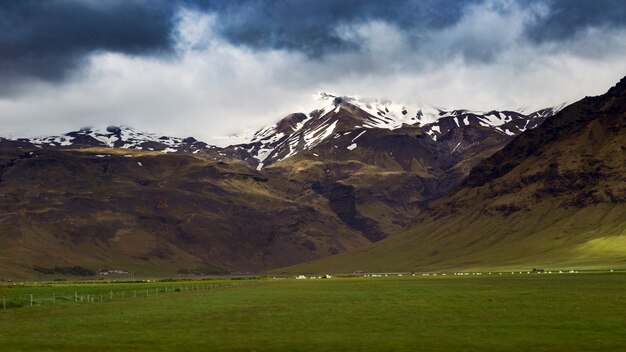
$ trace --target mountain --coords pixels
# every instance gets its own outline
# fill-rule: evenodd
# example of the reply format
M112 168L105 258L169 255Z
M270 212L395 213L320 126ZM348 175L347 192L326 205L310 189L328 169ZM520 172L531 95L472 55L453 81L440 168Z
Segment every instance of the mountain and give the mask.
M321 99L322 105L309 114L290 115L275 125L258 131L255 143L236 147L253 154L255 150L268 151L260 165L265 171L301 183L303 188L325 196L333 210L345 223L375 242L397 232L409 224L423 206L456 188L477 163L503 147L522 131L536 127L559 108L545 109L526 115L510 111L481 113L462 110L447 112L431 109L411 109L392 103L373 105L353 98L339 97L324 94ZM243 157L249 161L257 159Z
M479 163L456 191L429 204L416 218L413 224L399 234L360 250L289 268L283 271L323 271L350 272L356 270L426 271L455 270L529 270L533 268L626 268L626 77L604 95L586 98L565 108L534 129L526 131L499 151Z
M35 267L69 267L77 265L91 269L114 268L156 273L195 272L252 272L291 265L356 249L387 238L408 226L424 207L458 187L473 167L505 146L518 134L537 126L559 109L545 109L529 114L508 111L476 112L464 110L445 111L428 108L410 108L388 102L369 101L323 94L313 112L290 114L276 124L261 130L247 143L221 148L189 138L166 137L139 131L129 127L87 128L57 136L34 138L0 138L0 220L0 271L28 276Z
M248 143L233 146L227 149L230 153L258 168L286 159L306 150L311 150L322 142L337 138L350 132L376 129L396 130L406 125L421 127L429 138L436 141L457 129L470 126L481 127L506 136L515 136L527 129L535 128L547 117L552 115L562 107L549 108L526 114L510 111L501 111L479 112L464 110L445 111L428 107L417 107L411 108L386 101L371 101L342 96L320 93L316 108L306 114L301 112L289 114L274 125L270 125L256 132ZM457 137L456 144L451 148L463 150L470 145Z
M101 128L85 128L57 136L51 136L28 138L0 138L0 146L11 147L30 147L64 149L98 147L104 147L153 151L160 151L166 153L197 153L214 151L218 148L199 141L192 137L183 138L163 136L159 136L151 133L138 131L128 126L110 126L105 129Z
M37 266L46 268L80 266L95 270L104 268L131 270L146 273L207 272L246 272L298 263L362 246L369 241L359 233L348 228L326 205L325 199L316 195L294 196L297 186L285 179L258 173L241 164L203 160L195 156L170 154L129 149L91 148L71 150L32 149L0 149L0 271L4 277L27 277Z

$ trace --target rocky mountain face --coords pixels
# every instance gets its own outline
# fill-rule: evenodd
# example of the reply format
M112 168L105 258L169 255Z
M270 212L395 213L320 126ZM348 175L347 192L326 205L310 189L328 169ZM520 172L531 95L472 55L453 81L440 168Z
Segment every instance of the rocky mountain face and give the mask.
M268 150L261 161L266 172L301 182L306 189L325 196L333 209L350 227L363 233L372 241L378 241L406 227L419 212L421 207L455 189L476 164L504 146L519 134L540 124L559 109L545 109L526 115L510 111L481 113L459 110L450 112L415 109L415 116L405 107L363 104L354 99L334 97L327 106L313 111L308 118L302 114L294 120L294 115L289 116L274 127L267 128L256 134L257 141L244 147L245 151ZM332 98L325 94L324 99Z
M297 270L331 269L343 272L355 270L451 270L458 269L481 270L529 270L534 267L563 268L622 268L626 262L626 77L604 95L586 98L565 108L536 128L525 132L497 152L478 163L457 190L432 202L419 213L413 225L396 235L364 250L338 256L309 265L299 266Z
M189 138L169 137L140 132L128 127L88 128L58 136L37 138L0 139L0 226L1 230L0 271L26 273L34 267L83 265L92 269L120 267L146 272L198 271L203 272L249 272L290 265L339 253L380 241L409 225L425 206L456 189L475 166L501 149L523 132L536 127L561 108L546 109L527 114L509 111L476 112L464 110L445 111L322 94L317 109L307 113L294 113L257 132L248 143L221 148Z
M552 200L558 200L561 207L584 208L591 205L608 203L615 204L626 203L626 117L626 77L604 95L596 97L588 97L566 108L559 114L548 120L539 128L525 133L501 150L485 160L473 169L464 183L466 187L474 189L490 184L499 196L517 194L518 198L507 206L512 209L527 210L539 203Z
M396 130L406 125L420 128L433 141L447 137L449 149L460 152L479 142L481 135L465 140L463 134L457 134L456 138L451 138L450 134L463 130L467 127L482 128L497 134L513 137L528 129L536 127L547 117L552 115L562 107L543 109L529 114L507 111L476 112L465 110L444 111L432 108L410 108L388 102L368 102L349 97L343 97L322 93L318 101L318 107L307 114L301 113L294 113L287 116L274 125L267 126L255 133L250 142L228 148L228 152L256 167L260 168L294 156L306 150L310 150L330 139L336 139L350 132L370 130ZM357 144L350 148L356 148Z
M35 147L41 149L74 149L79 148L102 147L154 151L159 151L165 153L186 153L195 154L202 152L215 154L217 147L211 146L192 137L183 138L163 136L159 136L151 133L138 131L128 126L110 126L105 129L97 128L85 128L57 136L49 136L29 138L0 138L0 146L9 147Z

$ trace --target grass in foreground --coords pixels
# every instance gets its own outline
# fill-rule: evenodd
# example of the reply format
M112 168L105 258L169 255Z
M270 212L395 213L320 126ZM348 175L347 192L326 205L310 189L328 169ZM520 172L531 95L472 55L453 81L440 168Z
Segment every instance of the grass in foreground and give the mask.
M515 275L363 278L316 280L278 280L260 285L205 291L186 291L140 299L128 299L88 305L71 303L12 309L0 313L0 342L2 351L42 351L46 350L85 351L138 350L147 351L198 350L251 351L321 351L353 350L370 351L392 350L421 351L622 351L626 349L626 309L623 302L626 289L626 275L622 273L607 274Z

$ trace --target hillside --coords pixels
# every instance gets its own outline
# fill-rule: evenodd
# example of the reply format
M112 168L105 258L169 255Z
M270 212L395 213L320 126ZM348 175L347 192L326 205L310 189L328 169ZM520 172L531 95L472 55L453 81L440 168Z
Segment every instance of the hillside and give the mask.
M203 160L197 157L110 148L59 150L1 150L0 155L0 231L0 271L4 277L31 276L35 267L80 266L95 270L106 268L158 273L196 272L200 273L245 272L297 263L361 246L369 242L365 237L349 228L328 209L324 198L313 195L298 197L294 184L286 180L251 170L244 165Z
M511 111L494 111L482 112L466 110L444 110L426 106L415 106L411 107L383 100L365 100L352 97L320 93L313 109L309 112L300 112L289 114L275 124L268 125L247 138L248 142L231 146L224 149L224 155L246 161L253 167L260 168L290 158L303 152L312 150L322 143L327 143L343 135L356 132L361 133L368 130L381 130L394 131L409 126L422 129L426 138L438 142L457 131L470 127L479 128L510 139L524 131L535 127L561 109L564 105L540 110L527 114ZM461 151L470 146L461 138L457 138L453 141L448 138L448 148ZM349 143L338 148L348 147ZM479 141L473 140L474 145Z
M377 104L363 102L354 98L323 95L321 100L328 105L313 111L308 118L305 114L288 116L273 127L262 130L256 137L259 141L239 149L252 152L261 144L267 151L259 167L270 173L298 182L311 193L317 193L327 198L331 208L348 226L375 242L394 234L408 225L423 206L455 189L476 164L503 147L522 131L534 128L559 109L546 109L527 115L509 111L474 112L465 110L446 111L430 109L406 108L397 104ZM247 156L246 161L257 159Z
M211 146L192 137L185 138L162 136L125 126L91 127L59 135L30 138L0 138L0 272L7 277L40 275L34 271L79 266L90 270L121 269L147 273L183 273L256 272L313 260L360 248L394 235L411 223L424 206L455 189L478 163L502 148L523 131L535 128L561 108L543 109L530 114L508 111L441 110L323 94L314 109L307 114L294 113L257 132L248 143L224 147Z
M307 151L264 168L267 172L299 182L312 193L317 193L328 198L331 207L340 218L351 227L363 233L374 242L398 231L408 225L424 205L454 189L467 175L470 168L479 161L489 156L510 141L509 137L480 126L457 127L435 142L426 134L423 128L406 125L395 130L379 129L360 129L341 133Z
M626 268L626 77L602 96L586 98L566 108L535 129L527 131L489 158L478 164L458 190L432 203L420 213L413 224L399 234L364 249L285 269L283 271L316 271L351 272L356 270L375 271L425 271L471 269L507 269L528 270L534 267L563 268Z

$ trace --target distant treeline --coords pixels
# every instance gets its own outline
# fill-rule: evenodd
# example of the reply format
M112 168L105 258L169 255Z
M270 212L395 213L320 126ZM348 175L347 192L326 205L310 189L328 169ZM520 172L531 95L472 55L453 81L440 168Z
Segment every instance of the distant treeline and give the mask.
M36 265L33 269L38 272L51 275L58 274L64 275L85 276L92 276L96 275L96 272L92 270L79 266L56 266L52 268L48 268L37 266Z

